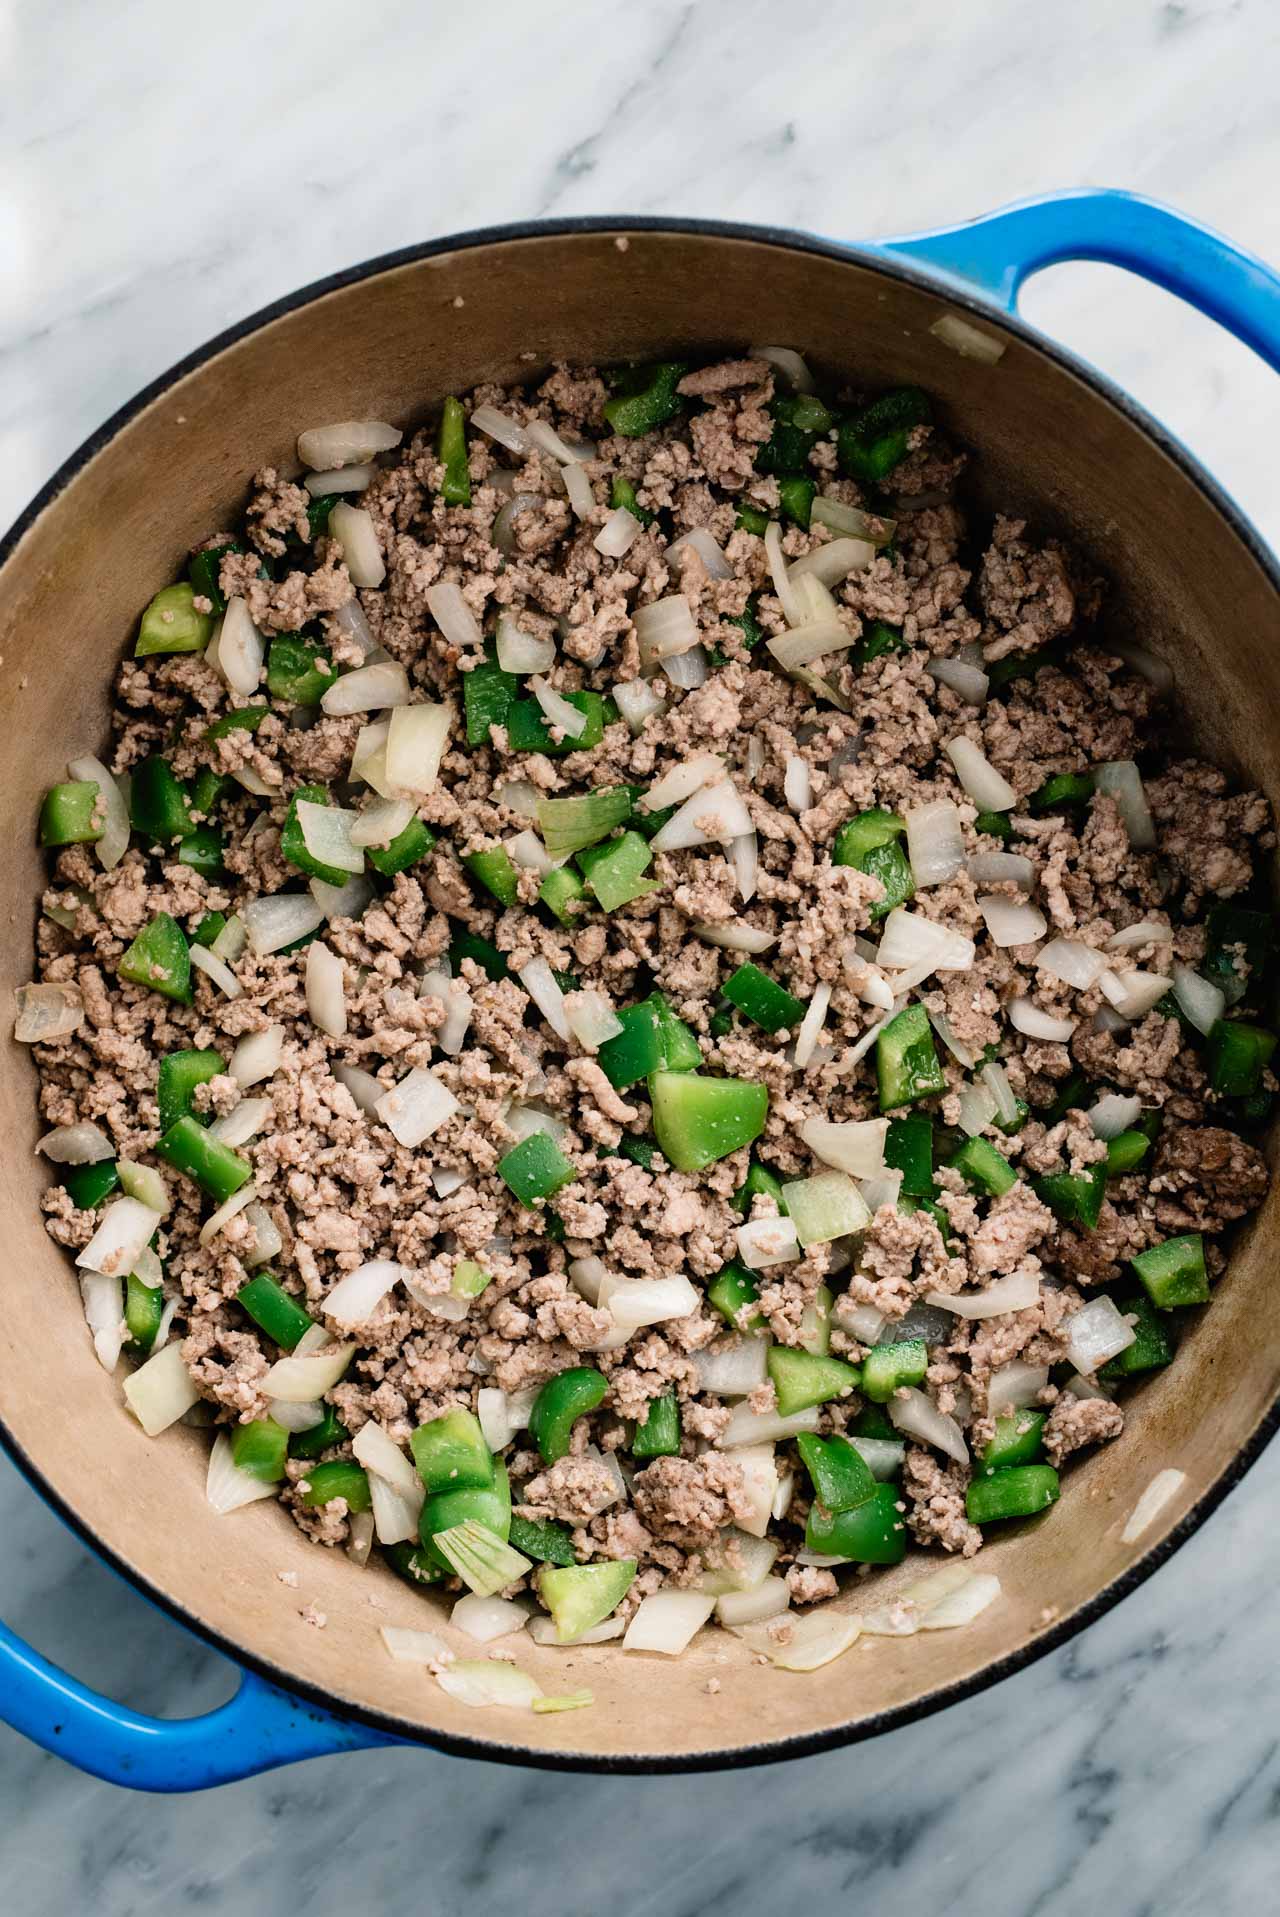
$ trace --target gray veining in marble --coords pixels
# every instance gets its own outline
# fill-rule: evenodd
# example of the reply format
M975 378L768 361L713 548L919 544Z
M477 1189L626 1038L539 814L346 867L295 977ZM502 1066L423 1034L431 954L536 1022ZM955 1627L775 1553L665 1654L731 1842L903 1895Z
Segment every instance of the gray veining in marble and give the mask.
M1078 0L1069 8L990 0L944 9L926 0L854 0L801 14L758 0L570 0L553 8L228 0L215 11L163 3L11 2L0 10L5 109L0 135L0 522L9 520L61 459L114 408L173 361L243 314L340 265L437 234L514 218L615 210L739 217L856 238L938 224L1032 192L1079 184L1126 185L1169 200L1280 260L1280 120L1275 109L1280 10L1262 0ZM1280 1463L1273 1452L1172 1565L1090 1633L994 1692L865 1747L760 1772L689 1780L573 1778L466 1765L414 1750L324 1760L188 1800L147 1800L89 1781L0 1728L0 1904L33 1917L173 1912L500 1911L751 1917L824 1905L1005 1917L1145 1917L1272 1908L1280 1821L1280 1698L1271 1578L1280 1565L1270 1514ZM1243 349L1160 293L1099 267L1056 269L1027 292L1028 315L1111 372L1190 443L1273 539L1280 536L1276 379ZM0 1461L0 1614L49 1654L139 1708L176 1716L208 1708L231 1691L229 1668L146 1607L81 1549Z

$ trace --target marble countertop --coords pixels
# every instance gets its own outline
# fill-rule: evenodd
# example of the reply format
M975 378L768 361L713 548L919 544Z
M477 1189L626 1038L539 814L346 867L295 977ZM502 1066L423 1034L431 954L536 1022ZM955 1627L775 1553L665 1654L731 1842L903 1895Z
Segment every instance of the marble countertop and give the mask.
M1273 105L1280 13L1264 0L1080 0L1067 12L992 0L940 12L926 0L848 4L799 21L764 0L565 0L553 10L493 0L484 9L225 0L216 27L176 36L163 1L53 0L0 13L9 98L0 151L0 524L104 417L170 363L243 314L335 267L434 235L514 218L615 210L771 221L855 239L939 224L1036 191L1081 184L1125 185L1168 200L1280 260L1280 123ZM993 1692L867 1746L746 1775L630 1780L557 1776L456 1763L423 1750L324 1760L188 1800L144 1800L85 1779L0 1727L0 1875L25 1917L307 1910L594 1912L603 1892L630 1917L750 1917L848 1895L910 1911L1066 1917L1092 1905L1120 1917L1266 1907L1280 1806L1280 1694L1270 1581L1280 1555L1265 1513L1280 1484L1275 1448L1200 1534L1135 1597L1075 1642ZM1029 317L1105 368L1185 438L1273 540L1280 541L1280 471L1274 459L1275 377L1206 321L1109 269L1068 267L1044 275L1023 302ZM88 1557L0 1460L0 1615L47 1653L139 1708L178 1717L229 1695L232 1673ZM571 1831L608 1837L607 1875L590 1844Z

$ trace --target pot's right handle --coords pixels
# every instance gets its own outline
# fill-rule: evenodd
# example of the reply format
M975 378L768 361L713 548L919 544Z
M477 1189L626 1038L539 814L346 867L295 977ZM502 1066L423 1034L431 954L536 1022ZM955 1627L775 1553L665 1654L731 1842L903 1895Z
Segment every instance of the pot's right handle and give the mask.
M1181 297L1229 330L1280 371L1280 275L1263 261L1204 226L1157 202L1123 191L1081 189L1018 203L955 227L880 242L880 249L920 264L989 295L1013 313L1023 281L1048 266L1078 260L1102 261L1135 273Z

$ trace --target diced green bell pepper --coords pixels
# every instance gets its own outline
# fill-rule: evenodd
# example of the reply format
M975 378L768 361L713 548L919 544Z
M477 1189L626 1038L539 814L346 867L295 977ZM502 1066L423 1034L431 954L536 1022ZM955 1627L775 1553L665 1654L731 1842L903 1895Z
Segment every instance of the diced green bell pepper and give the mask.
M256 733L269 714L269 707L263 703L257 703L232 709L222 715L205 730L206 741L213 742L238 732Z
M552 1464L569 1453L572 1427L577 1419L597 1408L607 1393L608 1381L599 1371L589 1367L580 1366L566 1369L548 1380L540 1389L530 1412L528 1429L545 1463Z
M1089 1085L1084 1076L1078 1073L1070 1076L1063 1085L1057 1096L1044 1113L1043 1122L1048 1129L1061 1121L1068 1111L1082 1107L1089 1096Z
M900 1387L917 1387L923 1383L928 1366L928 1349L923 1339L912 1339L900 1343L877 1345L870 1350L863 1362L861 1387L864 1396L873 1402L888 1403Z
M797 1027L804 1017L804 1004L754 963L745 962L736 969L723 986L724 997L754 1023L770 1033Z
M546 905L560 924L567 926L574 924L582 915L581 908L587 897L587 888L582 878L568 866L560 866L549 871L541 881L538 896L540 901Z
M905 642L902 630L881 620L871 620L864 623L862 635L850 654L854 666L861 668L878 658L903 649Z
M191 813L207 817L218 803L229 785L228 778L209 767L203 767L186 783Z
M561 1642L572 1640L602 1621L614 1611L634 1581L638 1566L634 1558L560 1567L543 1564L536 1578L538 1593L551 1615Z
M518 873L505 847L497 847L478 851L464 856L462 863L471 874L505 909L516 905L518 893Z
M267 1336L284 1350L292 1351L315 1322L297 1299L284 1289L270 1273L258 1270L235 1294L236 1301Z
M678 385L688 370L687 364L676 362L658 362L634 369L620 381L617 393L602 406L604 416L615 433L628 437L642 437L669 421L682 408Z
M836 1513L826 1511L819 1502L811 1506L806 1523L805 1544L810 1551L865 1564L895 1564L905 1557L907 1541L904 1518L899 1506L901 1494L895 1483L875 1484L870 1496L855 1507Z
M126 1284L125 1321L131 1340L142 1352L150 1352L159 1327L164 1307L163 1287L147 1285L136 1273L129 1273Z
M774 1385L779 1416L787 1417L805 1409L845 1396L860 1384L859 1369L839 1359L810 1353L786 1346L771 1345L766 1356L767 1373Z
M987 1141L979 1137L970 1137L949 1159L950 1166L959 1171L973 1188L992 1197L997 1197L1010 1190L1017 1181L1017 1175L1011 1164Z
M872 486L881 483L906 458L913 429L931 420L931 408L927 395L918 388L908 387L886 392L840 423L837 433L837 451L840 470L847 475Z
M752 1332L764 1329L767 1321L758 1311L742 1321L738 1316L745 1308L757 1302L759 1294L755 1281L749 1272L738 1262L733 1261L723 1267L707 1292L708 1303L721 1312L733 1329Z
M979 1525L1032 1516L1045 1509L1057 1500L1060 1490L1059 1475L1053 1467L1042 1464L1031 1464L976 1474L968 1486L966 1497L966 1514L970 1522Z
M416 864L435 848L436 836L419 817L414 817L386 847L365 847L365 855L370 865L386 877L392 877Z
M660 1070L651 1075L649 1089L655 1134L660 1150L676 1170L693 1172L751 1143L763 1131L768 1111L768 1091L766 1085L736 1079L706 1077L691 1071Z
M435 1549L432 1541L437 1533L469 1521L477 1522L505 1541L508 1536L512 1513L510 1489L505 1462L499 1457L494 1459L494 1474L491 1486L472 1486L429 1495L424 1502L419 1523L420 1539L432 1560L449 1569L447 1557Z
M513 1513L510 1522L508 1541L512 1547L532 1560L559 1566L573 1566L576 1561L571 1535L561 1524L549 1519L526 1520Z
M625 786L599 788L574 797L555 799L538 798L538 821L548 853L553 857L573 854L607 837L630 817L633 807L633 791Z
M656 1013L662 1053L661 1068L671 1072L694 1072L702 1063L700 1046L694 1033L677 1015L664 995L656 990L650 996L649 1002Z
M519 686L516 676L503 670L493 660L486 660L463 675L464 707L467 743L472 746L488 746L491 725L505 726L513 703L518 696Z
M195 827L179 841L176 860L209 879L216 879L224 873L224 843L221 831L212 825L201 825ZM193 942L202 943L198 935Z
M1133 1171L1142 1161L1149 1151L1151 1142L1145 1133L1137 1130L1126 1130L1107 1142L1107 1178L1123 1176Z
M1261 1089L1263 1075L1276 1048L1277 1034L1259 1025L1241 1020L1217 1020L1208 1036L1208 1057L1210 1086L1221 1097L1250 1097Z
M995 1128L1007 1136L1014 1136L1024 1127L1030 1115L1030 1109L1026 1100L1015 1094L1015 1112L1013 1118L1005 1120L994 1116L991 1121Z
M509 976L509 967L505 957L492 942L460 925L451 925L450 962L455 973L459 971L464 960L471 959L492 982L499 982Z
M795 1441L812 1483L816 1500L831 1514L850 1510L864 1503L874 1494L876 1481L864 1458L843 1435L823 1438L811 1433L799 1433Z
M1040 813L1061 808L1079 807L1087 804L1095 789L1095 774L1087 771L1082 773L1056 774L1045 782L1027 801L1028 811Z
M1206 921L1206 955L1201 967L1202 974L1224 991L1228 1005L1235 1004L1244 993L1247 982L1256 984L1267 976L1274 959L1277 943L1277 921L1274 913L1221 902L1211 908ZM1235 948L1243 948L1238 960Z
M1142 1252L1131 1261L1153 1305L1162 1310L1208 1302L1210 1295L1202 1236L1197 1233L1171 1238Z
M456 1407L418 1427L411 1436L410 1447L418 1473L429 1494L474 1488L488 1488L493 1485L495 1473L494 1458L485 1440L477 1417L470 1410Z
M155 1147L156 1153L177 1170L192 1178L221 1206L252 1177L253 1168L249 1162L208 1133L194 1118L188 1115L181 1118L164 1134Z
M188 578L193 590L193 596L202 596L210 600L212 617L219 617L225 612L227 601L219 586L221 561L226 554L243 552L244 547L235 542L228 542L216 547L203 549L192 555L188 565Z
M573 752L591 749L600 744L604 730L604 702L601 694L587 690L575 690L562 694L567 703L586 715L587 724L576 738L565 736L555 742L543 710L536 698L517 698L510 704L506 721L509 750L535 752L550 756L564 756Z
M576 856L588 886L603 911L609 912L659 889L658 882L641 876L652 864L653 855L647 842L638 832L627 830L619 837L583 850Z
M231 1436L232 1458L236 1468L263 1482L276 1483L284 1479L289 1433L270 1418L237 1424Z
M724 622L737 625L743 634L743 644L748 651L754 650L766 637L766 633L757 616L758 595L752 594L748 600L747 605L742 614L731 617ZM763 526L767 526L766 519Z
M93 1209L118 1188L120 1181L115 1160L104 1160L94 1163L65 1167L60 1181L78 1210L88 1211Z
M325 864L311 853L306 844L297 810L300 801L326 806L331 804L330 793L321 785L306 785L297 788L290 801L280 836L280 851L285 860L310 878L316 878L335 887L343 887L353 875L346 870Z
M499 1175L522 1204L531 1209L541 1200L549 1197L576 1178L575 1169L553 1138L543 1131L530 1134L500 1159L497 1168Z
M1096 1230L1105 1193L1108 1168L1107 1160L1099 1160L1084 1174L1056 1173L1036 1179L1034 1187L1038 1195L1063 1222L1081 1225L1087 1231Z
M933 1122L925 1115L911 1115L889 1121L885 1139L884 1156L886 1169L902 1171L901 1192L910 1196L929 1197L933 1194Z
M302 1432L296 1432L291 1435L289 1447L290 1455L304 1460L319 1459L325 1450L346 1442L350 1434L332 1405L325 1404L323 1417L319 1423Z
M981 1465L988 1470L1001 1469L1037 1463L1041 1455L1043 1431L1047 1413L1030 1409L1018 1409L998 1416L994 1422L994 1435L981 1452Z
M456 397L450 396L444 400L437 441L437 454L444 468L439 495L447 506L469 506L472 498L465 432L466 418L464 407Z
M640 505L632 482L620 474L615 474L611 482L610 505L612 510L622 509L627 511L643 526L650 525L656 515Z
M666 1067L666 1046L658 1008L652 997L633 1006L620 1008L616 1014L624 1030L602 1043L597 1054L597 1060L613 1087L620 1091Z
M99 809L100 787L96 781L70 781L55 785L46 793L40 812L39 837L42 847L58 847L80 843L92 843L101 838L106 816Z
M203 651L209 642L213 624L211 615L197 612L194 607L195 590L189 582L165 587L154 596L142 615L135 645L135 657Z
M881 1029L876 1042L877 1071L880 1111L887 1112L944 1091L946 1087L945 1077L934 1046L932 1030L925 1007L917 1001L905 1007Z
M408 1540L384 1548L384 1555L394 1571L407 1582L416 1585L432 1585L444 1581L453 1574L451 1570L445 1570L431 1558L425 1547L412 1545Z
M267 687L271 697L293 705L318 706L325 692L337 681L339 674L326 651L312 644L296 633L279 634L271 640L267 659Z
M187 835L193 830L187 795L165 758L153 756L140 762L133 770L130 792L130 815L132 828L154 843L164 844Z
M180 1051L164 1055L159 1062L157 1076L157 1096L160 1132L165 1134L180 1118L193 1113L193 1093L197 1087L225 1071L225 1063L220 1054L212 1049Z
M752 1197L762 1195L773 1199L782 1215L787 1215L787 1207L781 1182L772 1172L754 1160L743 1183L732 1196L731 1203L735 1211L744 1217L750 1213Z
M779 481L779 509L782 517L805 530L809 529L813 501L816 491L816 483L811 477L795 474L782 477Z
M1012 825L1008 814L985 810L978 813L974 822L975 831L1007 842L1012 837Z
M371 1510L371 1496L366 1472L358 1463L348 1459L338 1459L316 1464L299 1483L300 1502L311 1508L319 1508L336 1499L345 1500L349 1513L356 1514Z
M831 1316L834 1300L831 1292L826 1285L819 1285L802 1312L798 1340L799 1348L811 1354L825 1357L830 1353L831 1333Z
M1173 1360L1174 1348L1166 1324L1148 1297L1142 1294L1134 1294L1116 1301L1121 1314L1133 1320L1134 1342L1101 1367L1097 1375L1102 1382L1118 1381L1166 1366Z
M755 460L756 470L764 474L802 473L807 466L810 454L819 437L830 430L833 415L815 395L775 395L769 409L775 425L770 439L758 449Z
M186 939L176 921L168 913L159 913L140 932L121 957L118 967L119 975L130 982L155 991L166 997L182 1003L190 1003L192 998L190 956Z
M675 1394L671 1393L650 1401L644 1419L637 1423L631 1449L634 1457L643 1458L680 1454L681 1426L678 1401Z
M739 502L736 510L735 529L745 530L758 537L763 537L769 523L769 517L766 512L745 502Z

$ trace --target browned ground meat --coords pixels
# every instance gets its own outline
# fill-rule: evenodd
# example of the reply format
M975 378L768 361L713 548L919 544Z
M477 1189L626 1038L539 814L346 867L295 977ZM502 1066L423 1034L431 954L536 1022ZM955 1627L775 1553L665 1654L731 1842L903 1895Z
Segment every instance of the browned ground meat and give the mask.
M345 1032L329 1036L308 1017L306 950L232 956L235 998L196 969L189 1004L121 979L124 949L161 912L191 938L204 918L305 883L285 815L298 785L318 785L349 810L375 797L352 765L387 712L300 713L268 683L252 696L262 721L208 738L210 722L237 705L211 654L130 658L119 668L111 767L123 774L162 754L179 778L223 777L205 810L225 838L225 870L207 874L141 837L110 872L85 844L58 853L38 934L37 977L77 994L78 1029L35 1048L46 1123L96 1122L116 1155L158 1166L157 1060L178 1049L231 1050L247 1034L282 1027L280 1066L249 1089L223 1069L194 1095L196 1118L235 1120L245 1098L263 1101L245 1156L267 1217L242 1212L202 1245L212 1205L190 1181L166 1171L172 1205L158 1236L166 1298L206 1415L223 1426L269 1415L268 1368L280 1354L236 1300L271 1231L278 1281L331 1334L346 1335L325 1309L335 1284L374 1259L407 1271L351 1335L353 1358L326 1398L353 1436L374 1419L402 1446L416 1426L489 1390L507 1392L516 1435L505 1451L518 1513L568 1526L578 1558L637 1558L637 1596L733 1564L761 1528L761 1453L720 1449L735 1408L700 1380L738 1338L706 1292L740 1247L741 1188L753 1161L787 1182L828 1170L801 1137L808 1120L871 1120L879 1114L872 1030L890 997L918 999L949 1038L936 1046L945 1089L920 1110L974 1130L966 1088L994 1053L1029 1114L1019 1130L977 1127L1017 1176L996 1199L941 1161L961 1140L939 1131L929 1207L879 1187L866 1231L760 1270L750 1307L780 1345L810 1348L834 1292L833 1353L857 1364L874 1337L928 1336L927 1393L978 1448L992 1436L987 1388L1012 1359L1052 1368L1043 1451L1052 1464L1121 1430L1121 1405L1064 1394L1071 1317L1103 1286L1132 1301L1135 1256L1171 1235L1219 1232L1262 1202L1268 1171L1167 997L1117 1031L1100 985L1076 992L1037 964L1037 944L997 948L986 931L985 900L1025 894L966 862L997 849L943 749L962 733L1014 787L1010 848L1027 856L1047 932L1105 952L1113 974L1204 962L1212 901L1250 889L1274 837L1266 802L1193 759L1151 690L1092 633L1101 588L1084 560L1015 517L971 518L957 490L968 458L939 428L917 427L884 490L896 518L892 544L834 585L819 610L849 641L794 679L776 669L766 644L788 625L754 514L779 515L779 481L759 452L775 431L775 368L736 357L683 375L676 415L640 438L614 435L602 411L612 386L596 369L559 368L527 388L482 387L463 401L589 444L587 509L540 445L513 454L469 427L470 504L445 505L433 429L385 456L357 506L387 569L381 586L356 590L334 527L311 526L303 486L272 467L258 472L218 577L265 638L302 631L321 661L349 673L373 643L406 672L410 698L454 711L438 778L410 795L436 846L319 932L345 972ZM468 862L538 831L537 804L625 783L639 793L696 755L713 753L750 814L759 862L750 897L717 842L650 852L650 891L604 914L588 895L563 924L538 904L539 872L516 869L514 902L500 903ZM763 1084L770 1104L759 1139L696 1171L678 1171L656 1148L647 1078L615 1086L592 1046L556 1032L515 975L537 959L562 976L573 1021L662 992L700 1051L702 1073ZM902 984L878 964L883 878L833 858L839 828L860 811L904 812L949 803L964 859L906 909L975 941L973 965ZM546 677L556 692L604 699L598 743L516 751L510 712L464 739L464 690L486 658L441 611L440 587L456 588L488 641L502 616L554 649ZM970 1468L912 1441L900 1483L903 1533L968 1557L982 1542L965 1509ZM820 987L830 1000L807 1068L795 1064L796 1011L773 1029L723 1009L723 987L744 956L701 935L707 926L759 934L757 962L806 1005ZM1103 1092L1135 1095L1159 1138L1136 1173L1111 1180L1092 1229L1051 1181L1094 1181L1107 1153L1085 1110ZM662 703L634 728L618 713L648 674L640 609L679 596L712 665L701 686L651 678ZM1135 851L1114 796L1047 812L1028 802L1052 776L1141 755L1159 847ZM569 1366L598 1370L605 1396L554 1463L526 1435L531 1394ZM497 1168L529 1122L522 1107L548 1115L571 1176L548 1204L521 1205ZM794 1444L782 1440L773 1463L798 1483L788 1520L768 1528L791 1600L811 1604L837 1589L830 1569L798 1561L810 1489ZM427 1069L457 1104L421 1145L402 1146L369 1104L413 1068ZM691 1279L694 1309L620 1338L598 1266L613 1280ZM350 1535L347 1503L306 1504L309 1464L293 1459L281 1499L308 1537L335 1546ZM841 466L834 430L814 436L807 468L837 507L881 508ZM1020 1310L974 1321L932 1306L1012 1276L1035 1296ZM934 679L929 660L966 649L992 673L991 697L977 708ZM633 1456L634 1424L667 1396L680 1410L677 1453ZM97 1223L59 1183L44 1200L51 1236L76 1251ZM1019 996L1072 1023L1070 1038L1025 1039L1008 1015ZM605 557L595 540L623 495L644 522L625 555ZM863 1406L855 1392L819 1408L819 1433L857 1433ZM785 559L794 565L833 537L782 520ZM450 1289L463 1261L479 1263L492 1282L464 1301ZM775 1412L775 1385L750 1378L745 1410ZM1078 1071L1091 1087L1065 1114L1048 1110ZM855 649L873 621L888 622L903 643ZM1113 949L1115 933L1155 920L1147 945ZM770 1191L748 1213L791 1231Z

